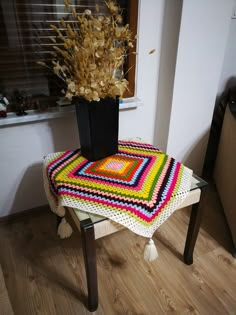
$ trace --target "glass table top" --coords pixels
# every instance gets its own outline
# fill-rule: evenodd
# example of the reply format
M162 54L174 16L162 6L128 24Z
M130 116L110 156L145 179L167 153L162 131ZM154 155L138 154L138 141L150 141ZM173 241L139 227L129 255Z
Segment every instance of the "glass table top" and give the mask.
M108 220L108 218L94 214L82 211L76 208L73 208L74 211L80 222L89 218L92 220L93 224L96 224L102 221L107 220ZM191 191L202 188L208 185L208 183L204 180L195 174L193 174L191 186L190 192Z
M192 180L191 187L190 191L194 190L198 188L202 188L208 185L208 183L200 177L195 174L193 174Z

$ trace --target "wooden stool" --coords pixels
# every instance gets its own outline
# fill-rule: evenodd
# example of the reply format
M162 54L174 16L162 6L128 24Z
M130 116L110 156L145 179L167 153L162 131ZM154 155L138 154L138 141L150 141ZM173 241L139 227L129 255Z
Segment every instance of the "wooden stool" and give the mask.
M113 233L125 228L125 227L104 217L84 212L78 209L71 208L67 208L66 219L71 224L74 229L79 229L81 232L84 260L86 272L88 295L88 308L91 312L96 310L98 306L98 294L97 277L96 254L96 247L95 240ZM184 252L184 262L188 265L193 264L193 253L199 230L201 221L205 190L203 188L207 186L207 183L202 179L195 175L194 175L192 179L191 189L187 197L179 209L192 205L192 209L188 229Z

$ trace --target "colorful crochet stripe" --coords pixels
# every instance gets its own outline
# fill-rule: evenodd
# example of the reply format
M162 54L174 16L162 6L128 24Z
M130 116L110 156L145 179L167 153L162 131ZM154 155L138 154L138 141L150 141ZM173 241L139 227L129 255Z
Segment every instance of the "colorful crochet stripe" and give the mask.
M155 231L183 201L186 197L190 189L192 171L187 168L183 165L151 145L142 143L119 141L119 153L98 161L90 162L81 156L79 150L65 152L48 155L45 159L45 167L51 193L58 204L75 208L107 217L129 228L134 232L147 237L151 237Z

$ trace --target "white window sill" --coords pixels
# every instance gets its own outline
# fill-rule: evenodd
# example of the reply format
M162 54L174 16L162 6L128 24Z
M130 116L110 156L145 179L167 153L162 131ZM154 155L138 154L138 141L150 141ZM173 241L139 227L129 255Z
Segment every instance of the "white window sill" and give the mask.
M31 110L27 111L28 115L22 116L16 116L16 114L12 112L7 114L7 117L3 118L0 118L0 127L4 127L5 126L22 124L26 123L35 122L52 119L71 116L75 114L75 109L71 108L65 109L63 111L58 108L60 107L54 107L56 108L51 108L49 111L39 112L35 110ZM121 101L120 106L120 110L125 110L134 109L141 105L142 105L142 101L139 99L135 97L131 98L128 98Z
M130 97L132 98L127 98L121 101L120 104L120 110L133 109L143 105L143 103L139 98L135 97Z

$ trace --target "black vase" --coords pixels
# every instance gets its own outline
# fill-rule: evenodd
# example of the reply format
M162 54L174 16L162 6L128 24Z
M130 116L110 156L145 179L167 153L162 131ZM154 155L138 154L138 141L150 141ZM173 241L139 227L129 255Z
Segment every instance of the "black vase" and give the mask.
M118 152L118 137L119 115L119 99L106 98L99 101L92 101L90 102L84 99L80 98L76 98L72 101L75 104L79 133L81 148L81 153L83 157L90 161L95 161L106 157L114 154Z

